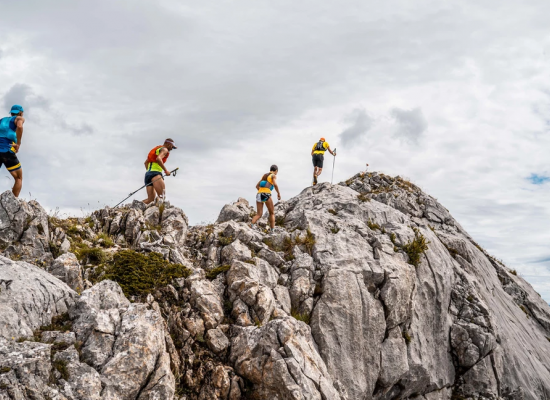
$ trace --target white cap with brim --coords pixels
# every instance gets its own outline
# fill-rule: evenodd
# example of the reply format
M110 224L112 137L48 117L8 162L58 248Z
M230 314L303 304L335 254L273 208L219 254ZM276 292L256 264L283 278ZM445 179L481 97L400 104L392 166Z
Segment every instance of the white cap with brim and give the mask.
M166 138L165 143L169 143L172 144L173 148L176 149L177 149L177 148L173 140L171 139L167 139Z

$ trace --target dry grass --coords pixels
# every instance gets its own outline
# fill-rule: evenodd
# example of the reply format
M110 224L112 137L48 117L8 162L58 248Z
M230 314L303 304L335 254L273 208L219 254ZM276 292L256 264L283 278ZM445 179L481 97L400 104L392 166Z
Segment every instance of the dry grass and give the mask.
M206 273L206 278L210 280L214 280L219 274L227 272L231 267L230 265L224 265L217 267Z
M409 257L409 263L417 267L419 266L421 260L421 256L428 248L427 244L429 243L417 228L413 228L415 234L415 238L410 242L406 244L402 248Z

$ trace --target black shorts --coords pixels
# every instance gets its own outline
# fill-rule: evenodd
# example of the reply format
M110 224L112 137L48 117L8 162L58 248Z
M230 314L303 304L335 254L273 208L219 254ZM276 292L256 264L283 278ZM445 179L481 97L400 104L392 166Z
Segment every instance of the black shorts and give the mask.
M314 167L323 168L324 155L322 154L313 154L312 159L313 165Z
M163 174L162 172L154 171L147 171L145 175L145 180L144 178L145 185L147 185L151 184L152 180L154 177L160 175L164 180Z
M8 152L4 152L0 153L0 166L5 165L8 171L12 172L21 169L21 165L16 155L16 154L13 153L9 151Z
M256 200L259 203L264 203L268 201L271 198L271 194L269 193L257 193Z

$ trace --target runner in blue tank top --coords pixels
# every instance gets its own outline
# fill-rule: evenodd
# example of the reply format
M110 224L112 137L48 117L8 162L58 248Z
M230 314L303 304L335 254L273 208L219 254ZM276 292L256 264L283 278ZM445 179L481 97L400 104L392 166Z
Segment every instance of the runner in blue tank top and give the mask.
M13 194L18 197L21 192L23 175L21 165L16 155L19 150L21 143L23 131L23 125L25 121L23 117L23 107L19 105L13 105L10 112L11 116L0 119L0 166L5 165L7 169L14 178L15 183L12 189Z

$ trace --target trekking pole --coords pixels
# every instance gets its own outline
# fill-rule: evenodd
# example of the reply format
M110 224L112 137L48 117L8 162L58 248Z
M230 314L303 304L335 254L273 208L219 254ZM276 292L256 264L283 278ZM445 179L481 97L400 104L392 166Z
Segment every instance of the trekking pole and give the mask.
M331 182L331 186L333 183L334 167L335 165L336 151L336 147L334 150L333 165L332 173Z
M150 183L145 185L144 185L135 191L131 193L123 200L113 207L114 208L118 207L121 204L136 193L142 189L147 186L152 185L153 182ZM168 174L162 176L165 177L169 176L171 175L176 176L177 172L179 169L180 168L176 168Z

